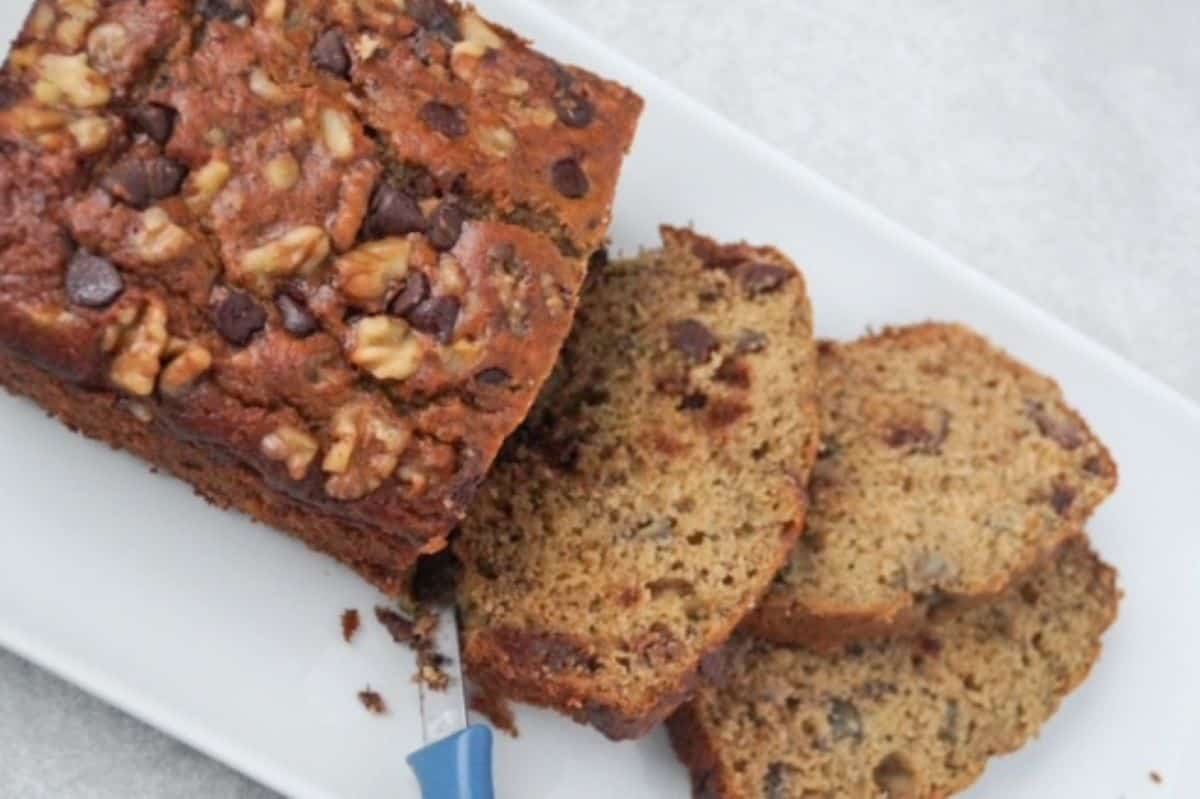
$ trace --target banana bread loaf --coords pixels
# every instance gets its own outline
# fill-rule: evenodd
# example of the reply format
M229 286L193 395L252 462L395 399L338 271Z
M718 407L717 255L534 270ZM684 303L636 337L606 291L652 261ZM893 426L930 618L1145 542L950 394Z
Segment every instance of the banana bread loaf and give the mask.
M687 697L702 670L717 666L714 654L753 606L787 557L803 522L805 483L817 449L816 354L804 278L778 251L744 245L721 246L686 230L663 229L665 249L597 270L583 296L578 319L559 365L526 425L510 442L455 541L464 571L460 590L466 667L491 693L554 708L619 739L643 735Z
M619 168L634 132L642 101L626 89L539 55L514 35L455 3L431 0L37 0L0 78L0 385L34 399L75 429L136 453L194 484L203 496L295 534L393 592L416 555L443 547L502 443L527 413L570 327L588 256L604 242Z
M822 344L820 356L823 449L810 483L811 503L806 535L748 627L757 635L780 643L831 646L923 624L931 612L945 612L1001 594L1079 530L1116 485L1117 469L1104 446L1065 402L1058 387L959 325L926 324L887 331L851 344Z
M1119 599L1114 572L1092 553L1081 535L1073 539L1001 602L973 609L919 637L852 645L833 655L748 640L736 647L722 688L708 687L668 722L673 744L692 772L697 798L729 799L942 799L967 787L981 775L989 758L1024 746L1056 711L1064 697L1085 679L1100 652L1100 637L1115 618Z

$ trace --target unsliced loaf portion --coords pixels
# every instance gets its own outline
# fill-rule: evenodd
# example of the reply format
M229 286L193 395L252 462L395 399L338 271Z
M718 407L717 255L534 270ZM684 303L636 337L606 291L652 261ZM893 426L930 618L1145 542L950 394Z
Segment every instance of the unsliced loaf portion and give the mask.
M686 230L663 229L664 250L597 270L582 297L578 320L554 376L526 426L510 443L461 531L456 548L465 566L461 587L466 664L473 677L494 693L557 709L616 738L642 736L690 695L700 670L759 599L785 561L803 524L806 480L817 451L816 355L810 306L802 274L776 249L721 245Z
M931 613L995 598L1053 553L1064 540L1080 531L1097 506L1116 488L1117 468L1105 448L1063 399L1058 385L1014 360L965 327L946 323L892 329L850 344L822 344L820 358L823 449L810 484L811 504L805 537L749 625L755 635L778 642L826 648L925 624Z
M1100 652L1100 637L1115 618L1119 600L1114 571L1093 555L1083 537L1076 537L1007 598L934 627L926 636L852 646L833 656L749 640L740 645L732 659L723 688L707 688L669 721L673 744L692 772L697 797L728 799L940 799L966 788L979 777L990 757L1011 751L1029 741L1055 712L1064 696L1085 679Z

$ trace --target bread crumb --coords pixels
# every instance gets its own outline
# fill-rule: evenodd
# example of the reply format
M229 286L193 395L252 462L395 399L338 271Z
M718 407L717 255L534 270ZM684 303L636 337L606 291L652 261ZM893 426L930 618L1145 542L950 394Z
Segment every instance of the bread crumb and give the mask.
M396 643L410 646L417 655L418 669L414 677L414 682L420 683L435 691L445 691L449 686L449 677L441 670L447 661L435 648L435 635L438 624L438 617L435 613L425 610L418 610L415 620L410 620L394 610L384 607L375 608L376 618L387 630Z
M353 639L360 627L360 617L359 612L355 609L347 609L342 613L341 620L341 626L343 639L347 643L351 643Z
M1163 779L1160 773L1156 771L1150 771L1149 775L1152 782L1157 785L1163 783Z
M378 621L389 633L395 642L399 644L407 644L413 641L414 633L414 624L399 613L386 607L375 607L375 614Z
M480 689L473 694L470 700L470 708L486 718L492 726L514 738L519 738L519 730L516 724L514 712L508 701L502 696Z
M358 698L365 709L373 715L382 715L386 713L387 709L385 701L379 693L373 690L369 686L358 694Z

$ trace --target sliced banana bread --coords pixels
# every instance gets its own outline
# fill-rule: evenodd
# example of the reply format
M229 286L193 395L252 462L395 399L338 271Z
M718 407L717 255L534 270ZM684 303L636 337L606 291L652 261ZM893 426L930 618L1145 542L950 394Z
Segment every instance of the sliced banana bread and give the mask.
M560 710L616 739L642 736L689 696L712 657L760 598L788 556L803 523L806 482L817 451L816 349L805 279L779 251L745 245L723 246L685 230L663 229L664 250L594 270L561 362L526 426L510 443L460 533L456 549L464 564L460 596L464 620L465 662L472 676L491 692Z
M692 771L697 796L724 799L938 799L965 789L980 776L989 757L1015 750L1031 739L1068 693L1085 678L1100 653L1100 637L1114 620L1119 599L1113 570L1097 559L1081 536L1070 541L1005 599L935 626L925 636L851 646L835 656L748 640L734 649L723 688L706 688L668 724L676 749Z
M970 330L958 325L926 324L893 330L849 344L822 344L819 359L823 447L810 484L811 506L805 536L749 626L756 635L775 642L830 647L923 624L933 612L997 597L1078 531L1117 484L1117 469L1108 453L1079 416L1065 404L1058 386L1007 356Z

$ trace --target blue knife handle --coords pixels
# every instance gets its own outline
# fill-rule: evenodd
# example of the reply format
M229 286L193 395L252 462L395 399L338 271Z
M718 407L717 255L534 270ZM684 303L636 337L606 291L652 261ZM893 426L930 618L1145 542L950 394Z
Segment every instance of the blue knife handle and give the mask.
M475 725L410 755L406 760L417 775L424 799L494 799L492 760L492 731L488 726Z

